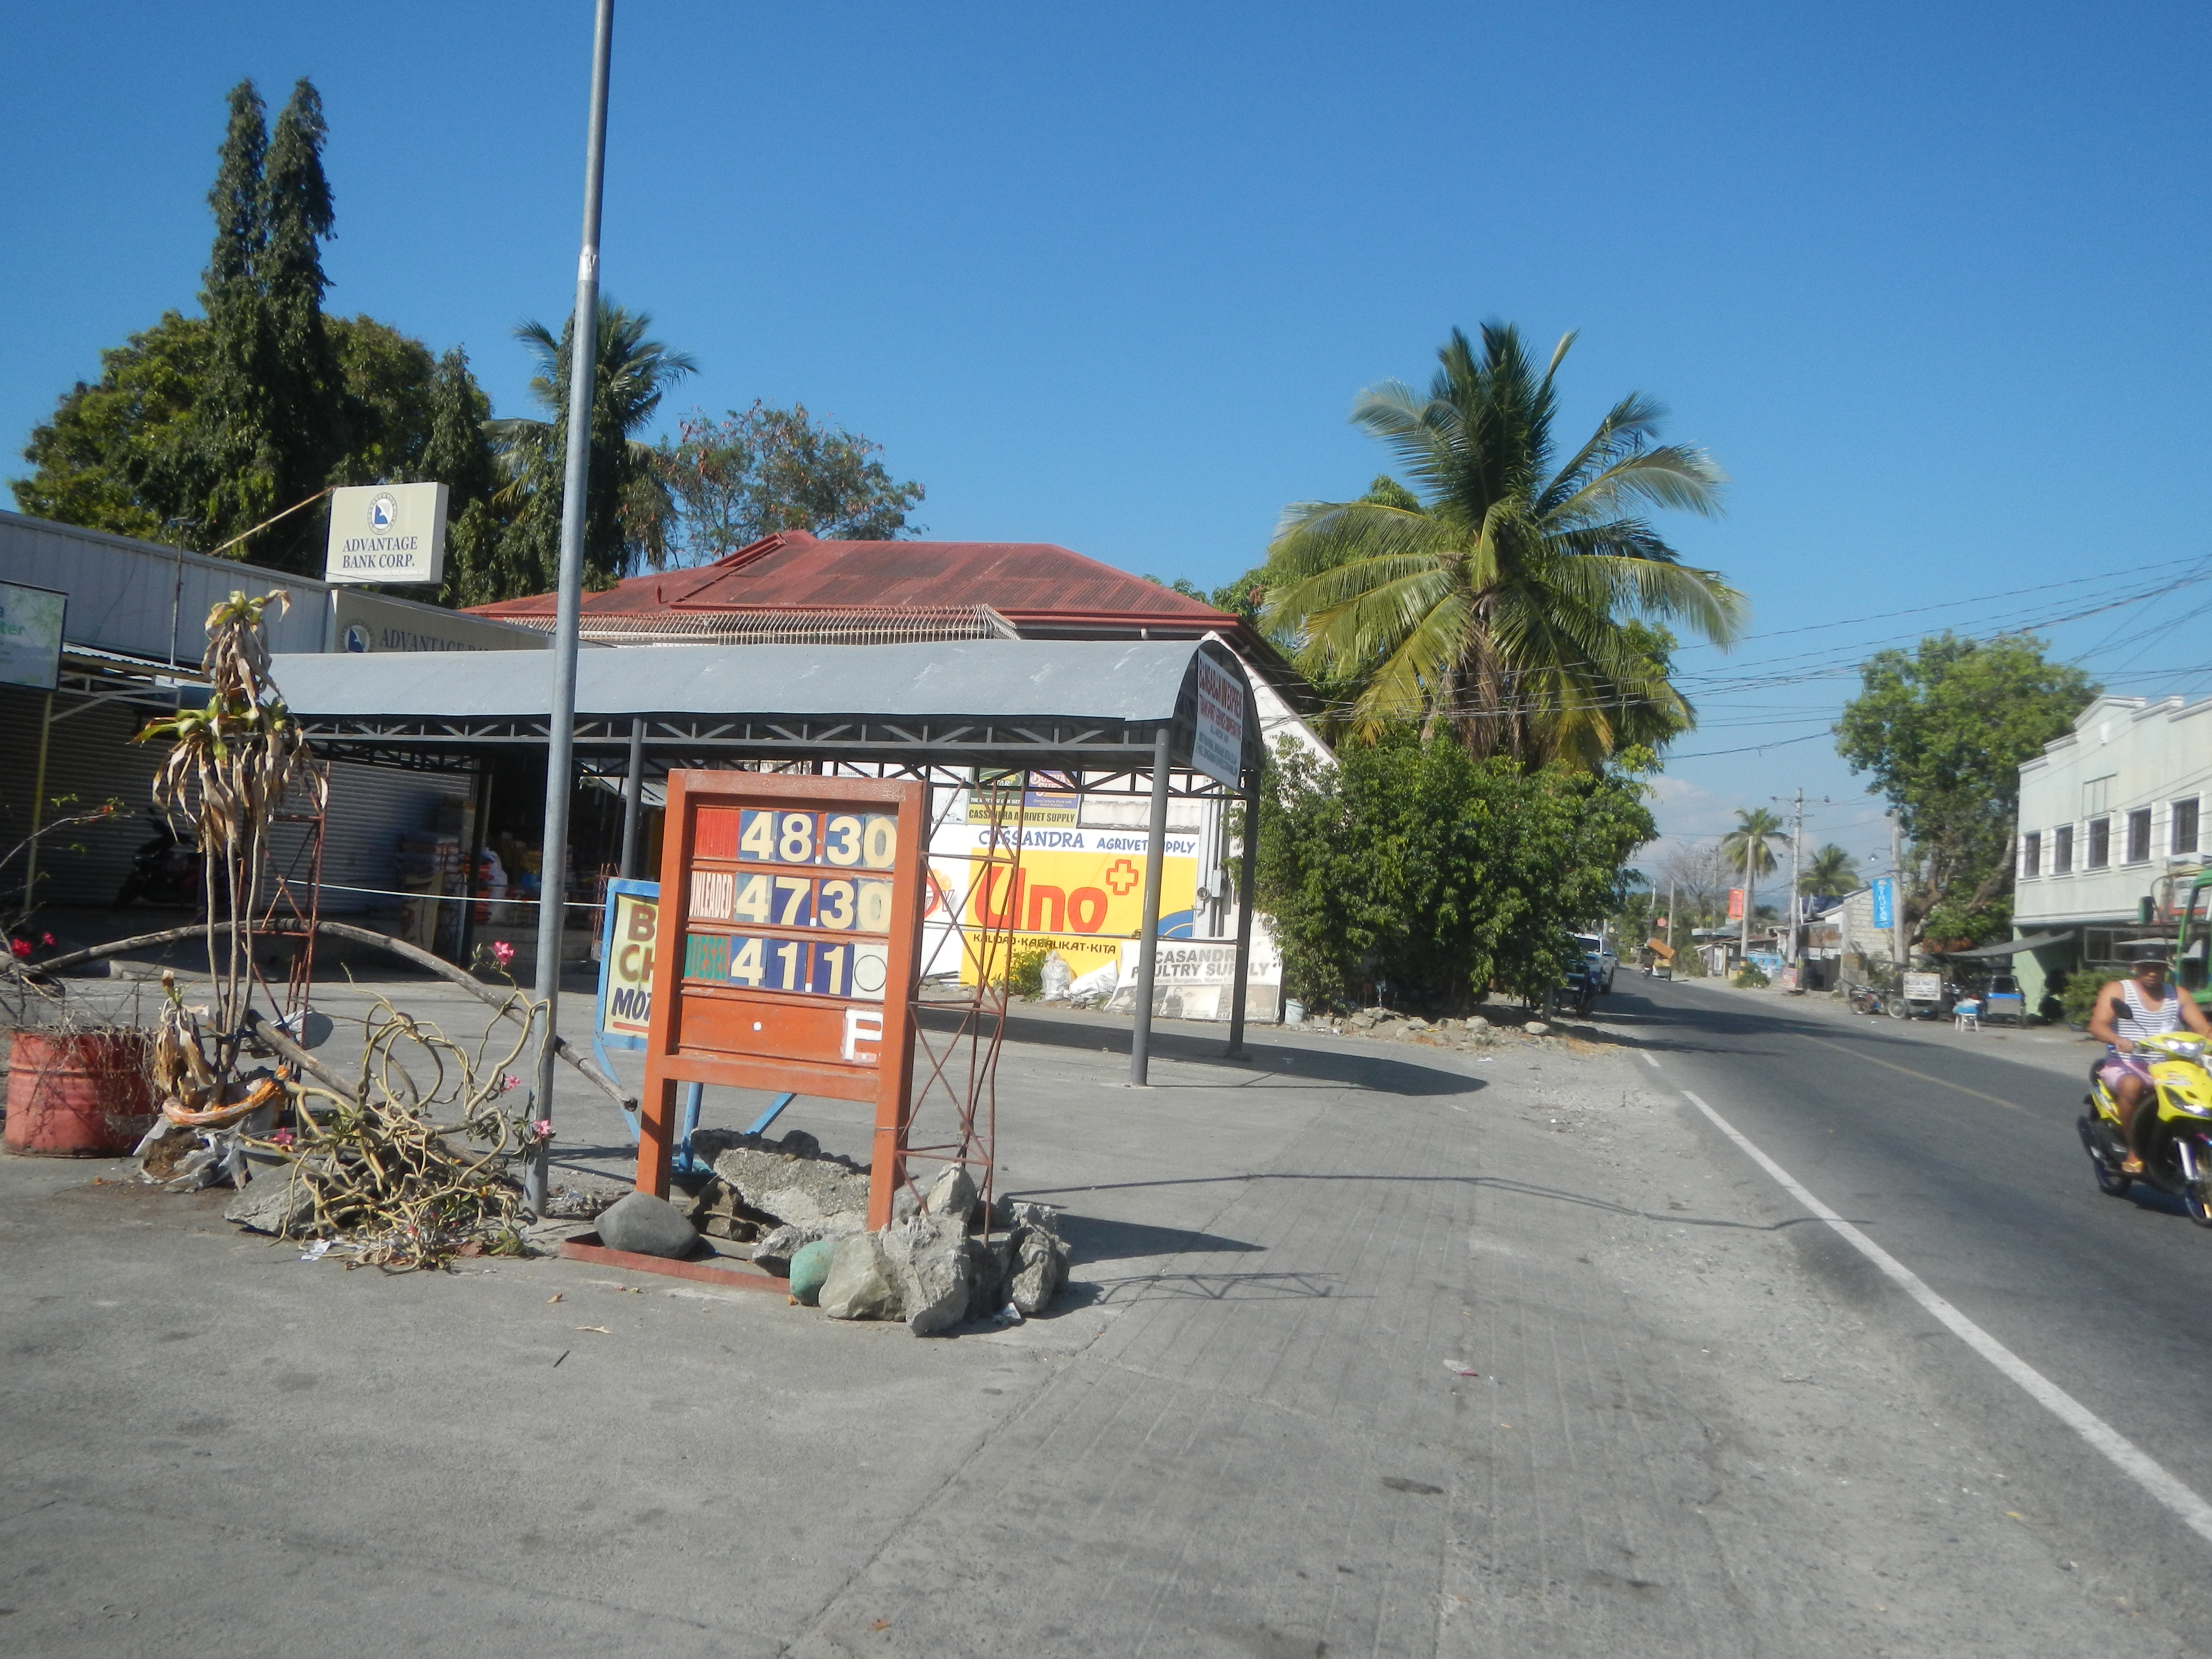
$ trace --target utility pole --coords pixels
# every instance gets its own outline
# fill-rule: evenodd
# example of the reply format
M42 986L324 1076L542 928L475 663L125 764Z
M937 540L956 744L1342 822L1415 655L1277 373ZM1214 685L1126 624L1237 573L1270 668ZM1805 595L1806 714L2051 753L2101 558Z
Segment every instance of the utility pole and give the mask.
M1668 963L1671 970L1674 960L1675 945L1675 918L1677 884L1670 878L1668 902L1666 936L1665 941L1669 950Z
M544 1028L537 1061L535 1105L538 1118L550 1123L556 1061L561 949L566 885L569 804L574 784L573 750L581 572L594 397L600 228L613 0L598 0L587 134L586 167L581 240L571 335L570 381L550 720L534 997L544 1007ZM534 1218L544 1216L550 1161L550 1140L543 1135L532 1142L525 1174L524 1208Z
M1739 960L1747 960L1749 928L1753 904L1753 872L1755 858L1765 844L1762 837L1747 835L1745 838L1741 915L1740 921Z
M1790 933L1788 956L1790 962L1802 967L1801 928L1802 908L1800 888L1802 860L1803 793L1801 787L1796 793L1791 874L1790 890Z
M1893 886L1893 927L1892 950L1901 976L1909 964L1907 951L1908 931L1905 911L1905 899L1901 824L1899 812L1893 809L1889 813L1891 837L1891 877ZM1902 978L1899 991L1902 994Z

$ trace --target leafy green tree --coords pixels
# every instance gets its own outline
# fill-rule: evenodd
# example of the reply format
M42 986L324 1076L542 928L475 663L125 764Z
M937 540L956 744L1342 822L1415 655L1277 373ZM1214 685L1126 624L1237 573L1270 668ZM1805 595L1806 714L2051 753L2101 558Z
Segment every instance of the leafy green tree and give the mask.
M1625 747L1662 743L1692 722L1691 708L1626 625L1632 618L1681 622L1707 641L1727 643L1741 630L1747 603L1715 573L1686 568L1641 513L1650 507L1716 512L1723 476L1702 450L1655 441L1662 410L1640 393L1620 400L1563 464L1555 458L1556 374L1575 337L1564 337L1540 374L1513 326L1485 325L1481 354L1455 329L1426 397L1394 381L1362 393L1352 417L1395 451L1416 489L1358 501L1294 505L1271 548L1266 582L1267 624L1297 639L1308 672L1352 688L1352 718L1370 734L1393 720L1421 720L1425 736L1449 726L1471 752L1595 768Z
M1617 772L1525 767L1505 757L1476 757L1458 744L1423 743L1412 727L1399 725L1325 763L1285 742L1267 774L1262 793L1258 902L1284 951L1288 986L1313 1002L1341 1003L1384 987L1397 1003L1449 1012L1498 990L1534 1000L1558 984L1575 953L1568 933L1617 906L1628 878L1623 861L1656 832L1638 782Z
M1855 859L1842 848L1831 842L1822 846L1808 860L1799 877L1799 891L1805 896L1840 896L1856 891L1862 884Z
M677 562L707 563L777 532L799 529L825 539L884 540L919 533L907 515L926 498L920 483L895 481L877 456L881 447L842 427L813 419L802 404L784 410L757 401L748 410L714 422L696 410L682 422L680 438L660 445L655 463L680 512L680 532L671 546Z
M1896 809L1911 848L1902 899L1909 937L1985 941L2009 928L2019 766L2065 732L2101 688L2081 669L2047 659L2044 641L2026 633L1978 641L1948 633L1925 638L1912 650L1883 650L1861 666L1862 693L1847 705L1837 729L1838 754Z
M601 298L599 307L583 554L585 587L605 588L635 569L665 566L673 503L651 446L635 435L650 422L671 386L696 370L694 359L646 336L652 319ZM502 539L494 585L499 599L544 592L557 585L574 320L572 314L557 337L540 322L526 321L514 331L539 364L528 391L549 419L514 418L491 423L507 475L500 501L514 517Z
M263 103L250 81L234 88L210 204L216 228L203 282L204 318L167 312L155 326L103 353L100 380L75 386L23 452L35 471L13 484L21 510L70 523L212 550L327 484L444 477L430 453L439 371L423 343L374 319L326 317L319 246L334 230L332 200L320 157L327 131L317 94L301 80L270 135ZM311 510L259 532L234 556L306 573L320 569L324 516ZM453 483L455 516L489 491L481 478ZM489 408L459 357L462 398L483 421Z
M125 345L103 350L101 377L94 383L79 382L60 402L52 420L35 428L22 456L34 467L32 476L11 481L16 504L26 514L129 536L198 544L181 519L185 504L179 485L183 457L192 444L192 422L209 374L213 341L205 321L170 311L152 328L130 337Z

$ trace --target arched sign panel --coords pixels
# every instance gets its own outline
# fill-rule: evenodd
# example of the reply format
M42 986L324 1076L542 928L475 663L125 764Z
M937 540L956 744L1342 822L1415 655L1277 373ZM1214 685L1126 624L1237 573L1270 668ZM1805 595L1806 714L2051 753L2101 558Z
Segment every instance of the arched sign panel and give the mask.
M910 1007L923 903L926 800L919 782L681 769L670 773L637 1186L665 1197L675 1134L676 1085L692 1082L872 1102L876 1105L869 1224L886 1226L899 1181L912 1076Z

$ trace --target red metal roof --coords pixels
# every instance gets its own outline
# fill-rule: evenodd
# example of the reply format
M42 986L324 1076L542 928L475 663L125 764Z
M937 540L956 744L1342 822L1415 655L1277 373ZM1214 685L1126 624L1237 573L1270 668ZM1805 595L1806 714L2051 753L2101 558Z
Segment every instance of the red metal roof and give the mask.
M635 577L582 599L584 617L677 615L739 609L987 605L1020 627L1117 630L1149 625L1235 634L1241 629L1237 617L1060 546L1045 544L902 541L824 541L794 530L770 536L708 566ZM549 593L471 608L476 614L518 620L553 614L556 597Z

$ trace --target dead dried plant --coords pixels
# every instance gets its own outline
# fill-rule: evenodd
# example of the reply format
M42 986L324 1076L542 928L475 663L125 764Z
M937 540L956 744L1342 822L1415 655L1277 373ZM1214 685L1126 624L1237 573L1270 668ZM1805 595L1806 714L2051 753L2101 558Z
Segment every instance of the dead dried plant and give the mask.
M252 931L261 908L269 830L289 789L303 787L319 800L325 781L312 765L304 737L270 678L264 615L269 606L289 610L289 593L276 590L255 599L236 591L210 611L206 624L209 643L202 663L209 681L208 704L151 722L136 740L170 739L170 750L155 775L154 801L173 821L190 829L204 857L208 963L212 985L208 1029L189 1034L218 1091L236 1066L252 976Z

